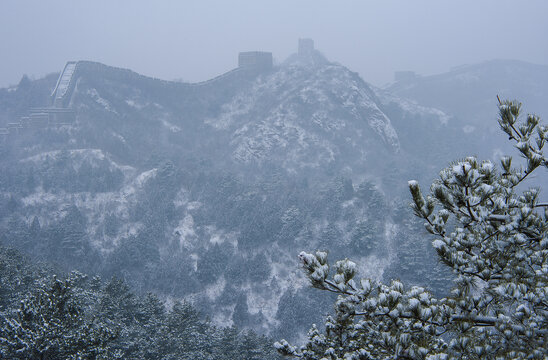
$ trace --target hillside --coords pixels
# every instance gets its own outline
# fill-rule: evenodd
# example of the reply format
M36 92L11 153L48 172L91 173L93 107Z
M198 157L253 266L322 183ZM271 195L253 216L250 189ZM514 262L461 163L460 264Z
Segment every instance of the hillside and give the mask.
M153 291L166 300L186 298L208 314L217 325L248 327L277 336L295 337L328 312L331 300L312 297L295 258L301 250L330 249L333 257L351 257L362 265L361 274L377 279L397 277L431 287L437 293L450 287L450 275L440 271L421 225L414 220L408 208L407 180L414 178L427 182L447 161L471 150L466 146L476 138L463 136L463 115L457 105L411 98L416 92L397 84L389 89L374 88L355 73L315 52L293 56L268 71L235 70L206 83L192 84L164 81L145 77L130 71L90 62L79 62L65 106L75 112L73 122L38 128L22 128L4 137L1 161L0 225L3 233L2 241L64 268L124 278L137 292ZM0 91L1 102L21 103L35 92L40 94L28 107L45 106L55 83L48 78L29 82L26 88ZM459 76L449 74L444 82L457 99L466 99L468 88L459 88ZM10 123L23 113L3 110ZM493 87L478 80L486 93ZM426 91L442 93L434 85ZM424 86L419 78L414 86Z
M498 128L495 122L497 111L497 95L502 99L516 99L523 102L525 113L535 113L546 119L548 112L548 105L546 98L548 91L548 66L532 64L520 61L510 60L494 60L477 64L460 66L446 73L430 76L418 76L413 79L397 82L384 89L397 96L414 100L422 105L437 108L452 116L458 129L458 136L473 137L468 146L473 153L481 153L487 156L508 152L508 148L501 148Z

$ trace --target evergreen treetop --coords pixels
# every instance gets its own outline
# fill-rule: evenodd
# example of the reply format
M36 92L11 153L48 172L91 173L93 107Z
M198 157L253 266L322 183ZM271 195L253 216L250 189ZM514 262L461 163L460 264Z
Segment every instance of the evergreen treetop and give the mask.
M387 286L367 279L355 280L356 265L348 259L336 262L334 275L330 276L330 266L325 252L301 253L299 258L313 287L338 294L334 315L327 317L324 333L313 326L308 335L308 341L301 347L292 346L284 340L276 343L277 350L284 355L305 359L541 359L547 358L548 329L548 203L540 201L540 188L521 189L524 181L540 168L548 168L548 160L543 151L548 135L548 127L541 125L538 116L529 115L524 119L520 118L521 104L515 101L499 101L499 124L524 159L524 167L512 166L512 157L502 157L500 170L490 161L480 161L472 156L454 163L442 170L425 197L416 181L408 181L413 201L411 206L416 216L425 220L426 230L434 236L432 243L441 262L452 269L457 277L452 292L439 300L422 287L407 288L397 279Z

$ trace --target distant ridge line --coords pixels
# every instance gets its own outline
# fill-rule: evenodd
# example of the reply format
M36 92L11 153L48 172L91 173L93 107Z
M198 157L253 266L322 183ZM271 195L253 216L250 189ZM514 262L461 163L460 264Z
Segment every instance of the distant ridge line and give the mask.
M237 67L222 74L208 80L203 81L194 83L182 83L192 86L199 86L208 85L212 83L216 82L232 75L242 72L244 70L240 67Z
M88 65L102 65L111 68L126 71L134 72L134 71L124 68L115 67L92 61L82 60L78 61L68 61L60 74L55 87L51 95L53 99L61 99L65 97L67 93L71 90L71 86L78 68L88 67ZM146 78L167 83L176 83L193 87L205 86L216 82L237 74L246 73L259 73L259 71L247 68L237 67L226 72L207 80L196 82L186 82L161 79L136 73L135 74L140 76Z

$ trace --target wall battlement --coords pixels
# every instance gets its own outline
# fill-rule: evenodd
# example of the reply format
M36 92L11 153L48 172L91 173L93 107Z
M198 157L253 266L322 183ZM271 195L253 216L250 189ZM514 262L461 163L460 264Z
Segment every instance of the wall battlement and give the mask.
M271 52L252 51L250 52L240 52L238 58L238 64L239 68L251 69L260 70L270 70L273 66L273 58Z

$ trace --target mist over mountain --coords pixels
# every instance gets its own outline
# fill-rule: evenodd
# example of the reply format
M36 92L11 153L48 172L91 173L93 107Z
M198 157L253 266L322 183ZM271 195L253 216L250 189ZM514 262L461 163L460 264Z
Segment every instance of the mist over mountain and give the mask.
M442 292L451 286L451 275L441 269L423 233L422 225L412 218L406 187L407 179L430 180L448 160L469 152L468 146L495 127L496 95L519 98L542 116L546 110L548 68L512 61L498 61L464 67L442 75L400 81L382 90L371 85L343 65L331 62L315 49L296 53L277 66L242 66L203 83L168 82L94 62L78 61L66 74L64 86L55 74L38 80L23 79L17 87L0 90L0 120L3 125L0 164L0 224L3 244L13 246L39 259L55 262L60 267L122 278L140 292L153 291L165 299L187 299L209 315L217 325L249 327L261 332L295 338L329 312L329 298L310 301L307 281L298 269L296 257L300 250L329 249L334 257L350 257L363 265L362 275L380 279L397 277ZM488 151L495 141L478 150Z
M531 64L526 62L513 60L494 60L476 64L459 66L446 73L430 76L411 76L406 79L394 83L385 89L391 93L401 97L411 99L423 105L437 108L452 116L452 121L458 129L459 136L473 138L469 145L469 151L491 157L496 153L507 152L510 147L502 147L508 145L500 141L499 130L495 120L497 115L497 95L502 100L507 99L518 100L524 103L524 112L537 114L542 117L548 113L548 104L545 97L548 92L548 66Z

